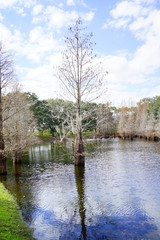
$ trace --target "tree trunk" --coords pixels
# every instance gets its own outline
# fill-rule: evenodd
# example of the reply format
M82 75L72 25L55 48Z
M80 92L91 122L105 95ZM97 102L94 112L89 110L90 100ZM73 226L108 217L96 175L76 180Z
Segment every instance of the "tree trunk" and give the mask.
M22 162L22 152L18 150L17 151L16 149L15 154L13 158L13 164L21 164Z
M84 166L85 164L85 160L84 147L82 139L82 134L80 130L79 135L78 133L75 139L74 150L74 162L76 166Z
M2 109L2 90L0 85L0 175L5 175L7 174L6 165L6 158L4 152L4 146L3 131L3 124ZM1 82L0 84L1 86Z

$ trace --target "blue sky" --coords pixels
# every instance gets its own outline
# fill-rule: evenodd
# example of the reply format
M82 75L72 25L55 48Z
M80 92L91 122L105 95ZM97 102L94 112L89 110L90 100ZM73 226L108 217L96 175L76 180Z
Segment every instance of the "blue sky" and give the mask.
M107 77L108 87L108 93L105 97L105 101L109 101L116 105L120 105L123 103L130 104L135 102L144 97L152 97L160 94L160 0L118 0L99 1L93 0L45 0L41 1L33 0L0 0L0 39L5 45L8 50L11 51L14 57L17 76L25 91L35 92L41 99L61 97L58 86L58 81L54 76L54 72L53 68L60 60L62 51L64 46L63 37L66 33L69 26L80 16L87 27L89 32L92 31L94 35L94 40L96 43L95 51L103 62L103 66L109 73Z

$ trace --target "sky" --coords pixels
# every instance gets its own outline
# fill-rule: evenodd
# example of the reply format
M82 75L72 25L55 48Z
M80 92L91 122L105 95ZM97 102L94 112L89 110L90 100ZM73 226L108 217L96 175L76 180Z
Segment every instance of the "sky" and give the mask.
M24 91L35 92L40 99L61 97L58 81L54 74L54 68L60 61L64 46L64 35L66 35L68 27L70 26L80 17L86 26L88 32L93 32L93 40L96 44L94 50L102 61L104 69L109 72L106 79L108 88L108 92L105 97L105 101L108 101L117 106L133 104L145 97L152 97L160 95L160 0L86 0L20 0L0 0L0 40L13 55L17 78L22 85Z

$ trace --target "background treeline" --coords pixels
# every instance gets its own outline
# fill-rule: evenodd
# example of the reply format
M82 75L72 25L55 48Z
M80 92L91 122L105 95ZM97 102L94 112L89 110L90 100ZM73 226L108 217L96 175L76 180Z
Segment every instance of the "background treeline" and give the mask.
M57 99L39 100L37 96L33 93L27 93L28 99L31 105L31 110L32 110L37 123L37 129L40 134L47 131L53 136L60 137L60 139L66 138L68 136L74 135L76 131L76 115L77 111L76 106L72 101L66 101L61 99ZM110 134L108 135L114 134L115 130L115 123L112 110L108 104L100 104L85 102L83 102L81 107L82 125L82 132L85 134L90 133L95 134L99 134L101 133L106 134Z
M26 93L22 92L19 86L14 86L11 92L3 96L3 120L4 130L5 154L13 159L15 163L21 162L23 152L31 145L37 142L37 136L51 136L56 138L62 140L75 134L76 128L76 105L71 101L65 101L61 99L55 99L41 100L33 93ZM157 140L160 136L160 97L146 98L139 101L135 107L123 107L119 108L113 107L108 104L101 104L85 102L82 105L82 130L83 134L92 137L105 137L118 136L124 139L127 138L133 139L135 137Z
M105 137L114 136L119 136L123 138L127 138L141 137L149 139L154 139L160 137L160 96L150 98L145 98L139 101L136 106L132 107L125 107L118 108L111 106L107 103L108 104L100 104L85 102L82 105L82 128L83 134L92 134L92 136L101 136ZM61 140L66 137L75 133L76 127L76 107L74 103L70 101L66 101L59 99L39 100L37 96L33 93L27 93L28 99L30 102L33 113L37 122L37 129L41 134L45 131L49 131L52 136L59 136Z

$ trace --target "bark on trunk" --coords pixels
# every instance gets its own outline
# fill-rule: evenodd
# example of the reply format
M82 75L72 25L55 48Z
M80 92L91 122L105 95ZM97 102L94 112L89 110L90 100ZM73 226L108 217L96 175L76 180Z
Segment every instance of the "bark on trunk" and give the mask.
M13 163L16 164L21 164L22 162L22 152L17 150L16 152L15 150L15 154L13 159Z
M74 162L76 166L84 166L85 164L85 160L84 147L82 139L82 133L80 132L76 138L75 140L74 151Z

